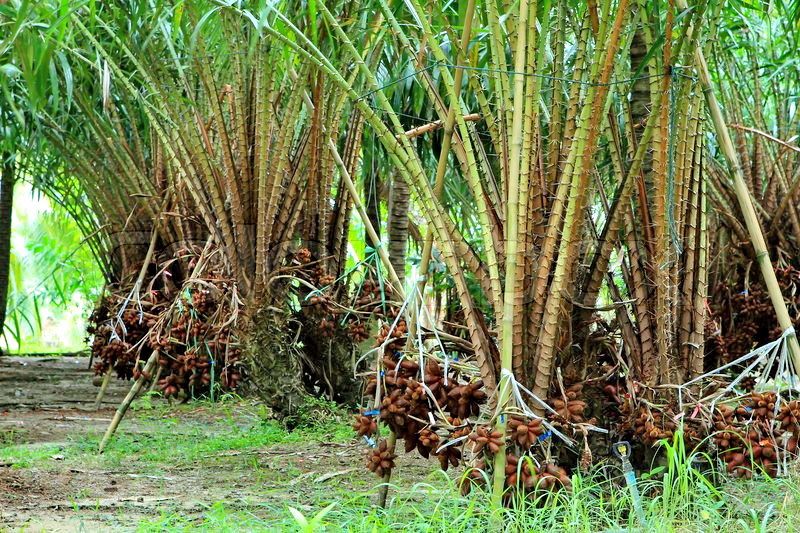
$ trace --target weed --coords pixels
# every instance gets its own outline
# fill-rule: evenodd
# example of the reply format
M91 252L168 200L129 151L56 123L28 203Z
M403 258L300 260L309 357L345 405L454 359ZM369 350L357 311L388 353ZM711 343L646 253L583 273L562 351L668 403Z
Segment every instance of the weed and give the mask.
M335 501L313 515L309 520L302 512L290 506L288 509L300 531L304 533L312 533L320 529L325 525L323 521L324 517L338 504Z
M646 525L640 524L633 510L633 501L616 462L600 464L592 473L572 475L572 492L517 497L512 508L494 507L488 494L477 490L462 497L457 480L437 471L422 482L392 486L390 503L385 510L374 506L377 482L364 476L315 483L316 472L303 472L295 462L275 460L281 455L261 455L274 447L302 452L310 441L351 441L351 429L341 422L325 420L289 431L278 421L260 419L258 409L244 403L214 404L163 410L156 401L153 409L136 412L136 431L121 431L102 456L96 453L99 435L79 435L66 445L0 446L0 458L19 468L37 467L46 471L78 465L83 469L147 472L177 477L182 470L193 471L203 484L247 483L249 489L242 496L230 495L188 515L181 506L154 510L155 514L138 524L139 531L434 531L463 532L479 530L530 531L576 531L581 532L635 530L662 532L705 531L768 531L791 530L800 515L800 483L796 477L715 482L712 467L699 467L698 454L685 448L680 436L661 443L663 462L638 478ZM172 484L162 481L162 491L168 493ZM64 455L64 460L52 461L54 454ZM76 499L92 497L82 490ZM233 477L224 477L221 472L231 472ZM208 409L196 418L198 409Z
M348 419L349 415L339 404L325 399L311 396L307 396L298 407L295 413L284 418L283 422L286 427L291 430L298 429L330 429L341 425Z
M18 429L10 428L12 429L6 429L0 430L0 448L10 446L21 443L24 439L24 432Z
M149 391L134 400L131 404L130 408L132 412L151 411L155 410L157 405L164 406L169 409L169 404L166 403L154 404L153 399L161 396L160 392L153 391Z

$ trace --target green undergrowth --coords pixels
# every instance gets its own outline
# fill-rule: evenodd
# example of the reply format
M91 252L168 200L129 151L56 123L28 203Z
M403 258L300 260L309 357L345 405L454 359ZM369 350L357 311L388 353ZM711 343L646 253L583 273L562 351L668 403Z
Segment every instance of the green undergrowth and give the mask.
M646 525L639 524L632 510L628 491L601 475L573 476L574 493L552 495L535 500L523 499L512 509L494 507L484 492L462 497L453 482L445 477L438 483L419 483L409 487L391 486L395 495L386 509L376 508L374 491L348 497L340 495L334 500L314 507L266 504L255 504L242 508L219 502L212 504L200 519L188 518L177 513L165 513L154 519L143 521L138 528L140 532L172 531L414 531L469 532L473 531L578 532L618 531L689 532L703 531L738 532L796 531L800 514L794 499L800 492L797 481L792 479L753 481L741 484L727 493L687 492L688 500L678 502L663 497L664 485L645 483L643 501Z
M634 498L624 482L621 468L615 463L601 463L588 476L577 473L572 477L573 491L514 498L512 506L496 507L485 492L476 490L464 497L458 489L459 481L442 474L429 481L390 488L392 497L386 509L375 507L375 489L353 494L335 493L311 506L287 501L277 503L263 502L246 505L217 502L209 506L200 518L168 512L140 524L139 531L354 531L422 531L467 532L476 530L541 532L558 531L648 531L663 532L718 531L795 531L800 513L800 479L795 476L777 479L763 477L749 481L711 482L719 477L711 469L699 467L696 456L685 449L677 436L675 441L662 443L664 464L638 477L639 501L644 518L643 524L635 512Z
M292 445L305 442L345 442L353 438L352 429L342 421L342 416L323 417L315 424L308 423L289 431L283 422L271 419L263 407L236 399L215 403L201 401L175 406L146 397L136 402L102 455L97 453L102 434L98 432L78 433L70 436L67 442L54 444L47 443L25 444L0 442L0 463L10 463L12 468L57 468L55 461L106 469L125 467L146 471L211 461L233 454L240 454L281 444Z
M14 468L28 468L45 464L53 457L58 457L64 448L62 445L46 443L33 445L27 444L17 444L0 446L0 464L4 464Z
M476 488L467 497L460 494L458 477L401 455L390 492L389 505L384 509L375 506L378 480L365 472L344 413L323 401L306 405L289 425L272 419L262 407L234 398L215 403L201 401L179 406L146 397L135 405L104 454L97 455L100 434L73 434L66 443L0 444L0 464L11 463L11 469L35 469L41 472L74 470L112 472L119 475L148 475L191 487L205 481L224 490L215 496L157 504L131 523L124 513L113 520L142 531L440 531L444 532L491 531L637 531L678 532L798 531L800 520L800 475L776 479L761 477L748 481L732 481L713 473L710 461L699 461L676 440L662 443L664 461L650 472L637 475L645 524L640 523L617 461L601 462L589 475L573 474L573 491L518 499L512 508L495 507L486 493ZM98 518L83 507L78 516Z

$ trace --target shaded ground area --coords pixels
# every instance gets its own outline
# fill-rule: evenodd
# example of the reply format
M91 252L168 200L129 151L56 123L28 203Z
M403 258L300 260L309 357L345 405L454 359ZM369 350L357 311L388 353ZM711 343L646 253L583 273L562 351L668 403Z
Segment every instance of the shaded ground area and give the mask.
M98 430L108 425L115 408L127 392L130 384L122 381L112 380L105 394L101 410L94 410L95 399L99 388L92 384L93 375L89 368L89 359L85 357L62 356L20 357L2 356L0 360L0 445L7 445L16 443L61 442L70 434L77 431Z
M0 356L0 411L9 409L34 408L55 409L62 410L66 408L92 408L98 389L92 383L93 374L89 367L89 357L71 356ZM116 406L125 394L131 384L118 380L111 380L102 406Z
M87 358L30 358L2 357L0 365L0 528L50 531L159 529L172 526L190 527L194 518L206 520L218 510L244 510L266 522L286 514L288 504L306 513L335 500L369 499L376 480L363 467L363 446L353 440L349 427L340 420L321 420L317 426L288 433L278 423L268 420L262 406L239 400L214 405L203 402L171 406L165 402L144 397L137 401L104 455L96 454L98 441L130 383L112 382L101 410L92 410L97 388L93 386ZM431 464L408 456L396 481L410 484L431 475Z

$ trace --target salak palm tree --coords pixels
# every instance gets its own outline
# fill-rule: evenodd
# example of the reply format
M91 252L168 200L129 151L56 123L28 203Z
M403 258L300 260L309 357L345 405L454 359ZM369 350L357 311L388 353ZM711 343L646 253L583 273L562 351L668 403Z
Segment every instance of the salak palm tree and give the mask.
M458 12L413 0L396 5L384 0L365 6L389 27L395 48L402 50L444 127L444 139L435 170L424 162L403 126L402 113L386 95L380 67L364 60L370 53L337 16L335 2L317 5L340 42L349 64L333 63L299 29L287 36L288 17L263 31L315 63L345 91L379 139L424 214L433 239L453 277L483 382L498 391L495 426L502 434L509 409L520 408L517 383L529 386L539 415L561 372L567 382L585 381L602 362L619 363L614 353L598 353L584 342L604 320L602 312L612 312L624 342L624 365L652 398L661 384L680 382L702 373L708 257L706 186L703 177L705 95L726 156L728 133L709 86L701 31L708 4L677 5L673 2L520 2L512 6L470 2ZM444 178L465 182L477 215L480 240L477 252L438 196ZM466 270L477 278L496 319L499 352L491 340L495 332L483 319L466 284ZM757 251L762 248L757 225L750 224L748 198L738 194ZM351 74L356 72L369 91L363 95L353 89ZM504 447L495 454L495 473L504 470ZM481 116L477 127L465 119L475 112ZM775 276L768 265L761 268L769 283ZM499 495L503 476L496 475L495 488ZM633 67L627 60L635 39ZM472 35L473 18L481 31ZM605 292L608 306L598 298Z

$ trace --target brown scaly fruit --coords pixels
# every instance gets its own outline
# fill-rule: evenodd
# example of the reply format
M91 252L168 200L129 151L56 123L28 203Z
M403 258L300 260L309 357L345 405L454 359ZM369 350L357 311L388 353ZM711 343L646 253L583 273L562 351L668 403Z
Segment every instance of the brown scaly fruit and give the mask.
M353 425L353 429L357 432L358 436L361 437L375 434L377 431L377 421L372 417L371 417L362 414L355 417L356 421Z
M440 438L431 428L423 428L418 434L418 439L416 444L416 448L423 457L428 458L432 452L436 450L439 446Z
M522 447L527 448L533 445L544 432L544 428L542 424L542 419L533 419L529 421L520 418L514 417L508 421L508 430L510 438Z
M439 461L441 468L446 471L450 465L455 467L459 465L462 455L460 450L455 446L449 446L442 449L436 456Z
M543 464L538 470L538 482L536 486L537 490L544 490L555 491L563 488L567 490L572 490L571 480L564 468L551 464Z
M384 439L379 442L377 447L368 451L367 453L366 464L367 468L378 476L383 477L386 472L391 471L394 467L394 462L396 455L389 450L388 442Z
M473 446L473 453L477 454L486 449L491 455L498 453L503 444L503 436L501 432L492 429L488 426L482 426L475 429L475 431L469 435L469 440L474 443Z
M483 380L477 380L469 384L459 385L452 388L447 394L447 408L452 416L463 419L472 416L478 416L480 412L480 406L486 401L487 395L483 389Z

